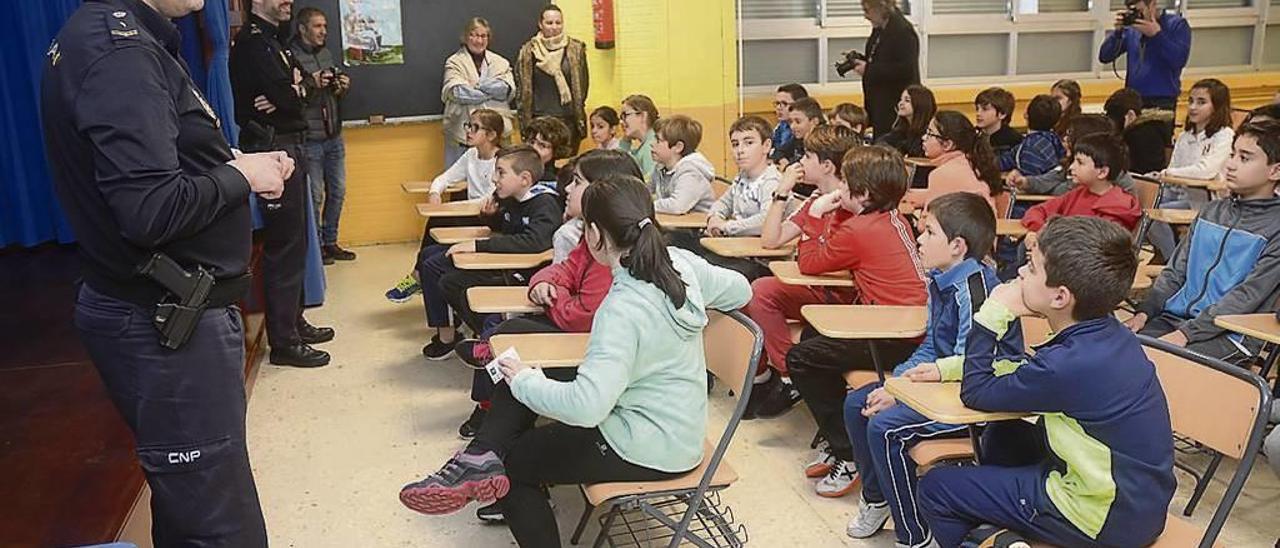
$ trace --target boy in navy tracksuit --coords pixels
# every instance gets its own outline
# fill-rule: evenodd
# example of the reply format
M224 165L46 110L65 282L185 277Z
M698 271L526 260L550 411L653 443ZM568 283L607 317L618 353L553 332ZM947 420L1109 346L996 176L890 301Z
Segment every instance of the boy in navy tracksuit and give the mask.
M1128 322L1131 328L1145 335L1159 337L1204 355L1243 365L1258 357L1262 342L1215 326L1214 319L1217 315L1258 313L1270 311L1280 297L1280 197L1276 194L1280 179L1280 121L1267 121L1243 125L1236 135L1232 154L1224 168L1226 184L1231 193L1230 198L1211 201L1201 209L1168 265L1162 272L1135 316Z
M995 240L995 215L985 199L973 193L959 192L941 196L928 204L918 241L921 261L928 270L928 323L924 341L908 359L893 369L897 377L921 364L962 359L973 313L987 299L988 291L1000 283L993 268L982 261ZM964 436L965 426L934 422L907 406L898 403L883 390L881 383L874 383L851 392L845 399L844 418L855 461L862 478L862 497L859 514L850 522L846 532L853 538L866 538L881 530L892 512L898 546L926 546L932 538L915 502L917 465L906 452L920 440L957 435ZM1024 348L1020 329L1016 324L998 343L1002 354L1019 353Z
M1110 314L1127 294L1137 267L1128 232L1117 224L1094 217L1057 217L1046 224L1017 280L996 287L974 318L962 363L942 363L933 368L923 366L906 375L916 381L961 380L960 400L969 408L998 412L1024 412L1040 416L1037 430L1047 438L1047 453L1035 464L1017 467L991 466L935 468L920 480L918 503L939 545L957 547L977 525L988 523L1058 546L1147 546L1163 532L1167 508L1174 490L1172 433L1167 403L1154 368L1135 336ZM1034 355L998 353L997 341L1022 315L1044 315L1056 335L1037 347ZM982 451L989 456L1004 449L989 443Z
M494 234L487 239L464 242L448 246L433 245L420 256L425 258L419 263L418 271L424 290L424 299L429 326L437 331L422 352L430 360L443 360L452 355L459 339L449 316L450 307L476 334L483 331L483 318L472 311L466 299L466 289L486 285L525 285L535 269L515 271L491 270L461 270L454 266L453 259L460 254L481 252L498 253L541 253L552 248L554 232L562 223L563 210L557 192L549 186L536 182L542 177L543 165L537 151L527 144L502 149L498 152L494 175L494 195L483 202L481 215Z

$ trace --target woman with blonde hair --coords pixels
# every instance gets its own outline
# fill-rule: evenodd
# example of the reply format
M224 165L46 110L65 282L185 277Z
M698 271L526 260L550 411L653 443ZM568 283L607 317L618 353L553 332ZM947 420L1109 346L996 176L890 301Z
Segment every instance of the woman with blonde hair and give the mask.
M562 119L571 131L571 146L576 153L582 139L587 135L586 126L585 102L589 88L589 80L584 43L567 35L564 31L564 20L562 10L554 4L547 4L541 11L538 24L539 32L521 47L517 57L516 74L516 104L522 128L539 116L552 116Z
M461 48L446 60L441 97L444 104L445 164L450 167L461 157L468 147L467 126L473 111L483 108L492 110L502 115L505 120L503 135L509 135L514 125L514 116L507 103L515 86L510 62L498 54L489 50L491 35L491 26L484 18L476 17L469 20L464 29Z

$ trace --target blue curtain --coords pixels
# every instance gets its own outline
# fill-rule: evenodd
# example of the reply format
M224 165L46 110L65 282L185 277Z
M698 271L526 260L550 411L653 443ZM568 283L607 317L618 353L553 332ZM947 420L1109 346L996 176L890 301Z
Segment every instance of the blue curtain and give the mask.
M79 4L80 0L42 0L34 2L17 2L6 11L6 16L0 19L0 51L6 52L0 58L0 133L0 248L12 245L31 246L50 241L69 242L75 239L52 191L39 118L39 90L46 52L58 30Z

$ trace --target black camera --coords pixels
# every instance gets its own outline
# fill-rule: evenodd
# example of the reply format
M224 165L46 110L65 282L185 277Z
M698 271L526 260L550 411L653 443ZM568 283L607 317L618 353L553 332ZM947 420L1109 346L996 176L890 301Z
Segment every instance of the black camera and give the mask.
M1127 10L1122 15L1121 20L1122 26L1131 26L1137 22L1138 20L1142 18L1142 13L1136 5L1128 5Z
M845 77L847 73L853 70L857 61L862 61L866 63L867 59L864 54L855 50L851 50L843 53L843 59L835 65L835 69L840 77Z
M322 76L327 76L329 80L328 86L332 87L336 87L339 85L337 80L338 76L342 75L343 73L339 67L335 66L326 68L321 71Z

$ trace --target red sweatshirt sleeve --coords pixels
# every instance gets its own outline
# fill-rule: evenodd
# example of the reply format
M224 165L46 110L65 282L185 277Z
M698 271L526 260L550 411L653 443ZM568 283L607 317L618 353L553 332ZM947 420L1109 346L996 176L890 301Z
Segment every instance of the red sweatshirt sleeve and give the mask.
M1047 222L1052 217L1060 214L1065 205L1067 193L1032 207L1026 212L1021 220L1021 225L1029 230L1033 232L1039 232Z
M805 238L798 247L798 265L801 273L813 275L843 270L854 270L859 262L861 252L856 231L848 219L841 220L841 210L837 210L820 218L814 218L806 212L802 218L794 219L799 225Z
M1100 200L1095 206L1094 211L1097 216L1121 225L1131 232L1136 228L1142 214L1140 203L1134 196L1115 187L1113 192L1108 193L1105 200Z
M542 282L547 282L557 287L557 297L553 305L547 309L546 313L556 325L568 332L590 332L594 314L607 294L611 285L611 273L607 267L594 261L584 243L576 247L562 263L545 268L534 275L529 284L531 288Z

